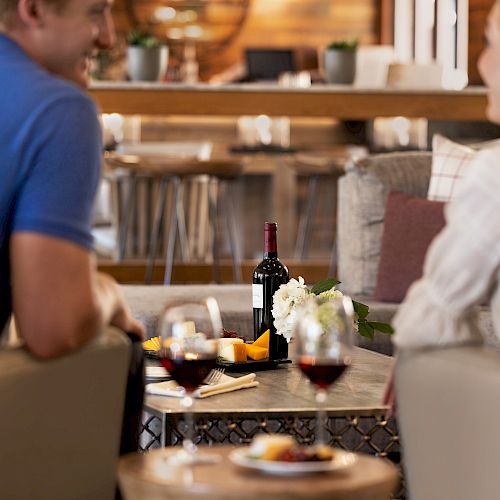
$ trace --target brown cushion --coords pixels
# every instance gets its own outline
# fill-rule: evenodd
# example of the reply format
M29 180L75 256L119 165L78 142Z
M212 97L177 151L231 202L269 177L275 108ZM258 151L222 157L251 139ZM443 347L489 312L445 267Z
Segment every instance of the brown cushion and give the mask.
M443 214L444 203L417 198L393 190L388 196L386 208L380 260L376 285L374 295L375 300L390 302L401 302L405 296L408 288L414 281L422 276L424 259L429 245L433 239L445 225L444 212Z

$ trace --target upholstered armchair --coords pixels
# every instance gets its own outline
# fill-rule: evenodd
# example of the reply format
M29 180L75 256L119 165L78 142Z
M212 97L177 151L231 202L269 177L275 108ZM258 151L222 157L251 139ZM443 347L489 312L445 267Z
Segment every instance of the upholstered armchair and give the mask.
M339 179L338 199L337 245L338 249L338 274L345 291L354 296L371 298L374 292L380 255L387 196L391 190L397 190L412 196L426 198L430 178L432 157L430 152L400 152L384 154L371 155L347 166L345 175Z
M115 329L108 329L96 340L73 354L49 361L36 361L22 348L0 349L0 497L11 500L60 500L75 499L110 500L114 498L116 483L116 468L119 452L122 418L130 353L130 341Z
M500 390L500 351L481 347L463 346L405 353L397 358L396 380L398 423L404 449L404 461L410 499L415 500L442 499L465 500L483 500L499 498L498 466L500 459L500 447L498 443L498 423L500 419L500 405L498 397Z
M370 316L373 320L390 322L397 309L398 304L373 301L373 294L376 284L381 248L387 197L391 190L397 190L412 196L426 198L430 178L432 154L428 152L398 152L392 153L370 155L346 166L346 174L339 179L338 188L337 248L338 256L338 277L344 292L367 303L370 307ZM392 347L389 336L377 334L373 341L360 339L361 346L387 354L392 354Z
M426 198L431 174L432 152L397 152L393 153L371 155L347 166L345 175L340 178L338 184L338 214L337 227L338 275L343 290L354 298L358 298L369 305L371 319L379 321L390 322L398 307L398 303L374 301L373 294L375 289L381 252L386 204L389 192L395 190L417 198ZM392 354L392 347L389 336L377 334L373 341L360 339L361 346L387 354ZM491 316L486 309L480 314L481 326L486 336L491 336L492 332Z

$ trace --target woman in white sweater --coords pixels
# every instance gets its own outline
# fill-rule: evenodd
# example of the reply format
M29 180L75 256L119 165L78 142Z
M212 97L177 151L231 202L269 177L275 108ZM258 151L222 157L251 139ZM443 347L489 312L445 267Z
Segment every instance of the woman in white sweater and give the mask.
M500 339L500 150L489 150L480 153L462 181L459 192L446 208L446 226L430 247L425 261L423 277L412 285L393 322L396 331L393 340L398 350L483 341L478 326L477 307L480 303L490 306L496 336ZM486 44L478 63L480 73L488 90L487 116L493 122L500 124L500 2L497 1L489 14L485 34ZM385 400L387 404L393 405L392 376L386 389Z

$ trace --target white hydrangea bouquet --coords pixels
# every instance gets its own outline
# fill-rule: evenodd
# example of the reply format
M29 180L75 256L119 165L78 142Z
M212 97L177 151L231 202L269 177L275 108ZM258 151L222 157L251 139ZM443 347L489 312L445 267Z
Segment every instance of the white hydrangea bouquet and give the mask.
M281 285L275 293L273 297L273 306L272 313L274 320L274 324L278 334L283 335L289 343L293 334L293 328L296 318L298 309L308 301L314 299L315 296L326 299L330 298L335 299L343 297L342 291L334 289L340 282L332 277L317 283L310 288L306 285L303 278L299 276L298 280L294 278L290 279L288 283ZM369 312L369 306L352 300L355 315L354 322L355 328L359 334L372 340L376 331L390 335L395 331L389 324L371 321L367 319Z

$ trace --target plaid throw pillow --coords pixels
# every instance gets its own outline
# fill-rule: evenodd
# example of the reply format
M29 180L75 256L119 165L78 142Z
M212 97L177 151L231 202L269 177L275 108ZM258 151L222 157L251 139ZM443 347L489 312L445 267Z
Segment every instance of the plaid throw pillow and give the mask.
M438 134L434 134L432 144L432 170L427 199L435 201L448 202L454 197L461 180L476 158L476 156L481 150L488 149L498 148L500 144L498 140L489 141L475 144L470 146L465 146L452 141Z
M448 202L453 198L461 179L474 160L477 153L474 149L456 143L442 136L435 134L432 143L432 170L427 199L435 201Z

